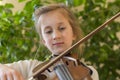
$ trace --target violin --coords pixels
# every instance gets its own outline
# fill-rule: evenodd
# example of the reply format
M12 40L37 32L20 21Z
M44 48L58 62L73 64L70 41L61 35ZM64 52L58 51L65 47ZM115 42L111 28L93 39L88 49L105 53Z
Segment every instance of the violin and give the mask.
M57 77L56 76L54 80L84 80L86 78L88 80L92 80L91 76L92 72L88 67L81 62L80 61L79 59L74 58L70 56L65 56L53 65L54 66L52 71L51 69L50 71L49 68L46 70L49 70L48 72L53 71L56 73ZM47 77L43 74L39 74L33 77L35 78L33 79L38 80L45 80ZM33 72L35 72L40 69L43 65L44 66L48 63L50 62L48 61L47 61L43 63L42 66L41 65L41 64L33 69Z
M67 54L74 48L87 40L95 34L101 30L108 24L118 17L120 16L120 12L118 12L118 13L108 20L101 25L97 28L91 32L83 38L76 43L71 47L66 50L58 56L57 56L50 60L46 61L41 64L36 66L33 70L33 75L30 77L32 77L36 80L45 80L47 77L43 74L42 74L44 71L49 69L49 67L50 67L55 64L57 64L54 67L54 71L56 74L58 78L53 80L92 80L91 75L90 77L91 72L89 68L87 67L82 63L78 60L68 56L69 57L65 57L66 53ZM62 63L60 62L62 59Z
M91 75L92 71L86 66L81 62L80 61L75 59L71 57L64 57L63 60L64 63L63 64L59 64L55 66L54 70L57 75L59 79L60 80L83 80L87 79L88 80L92 80Z

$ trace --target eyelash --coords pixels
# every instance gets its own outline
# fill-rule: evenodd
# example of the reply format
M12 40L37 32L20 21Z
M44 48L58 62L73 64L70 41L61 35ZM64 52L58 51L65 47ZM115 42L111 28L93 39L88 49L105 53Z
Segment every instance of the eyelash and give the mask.
M59 30L64 30L66 28L64 27L60 27Z
M66 29L65 27L59 27L58 31L59 30L62 31ZM52 33L52 30L49 30L44 33L48 34Z
M52 33L52 30L47 30L49 31L44 32L48 34Z

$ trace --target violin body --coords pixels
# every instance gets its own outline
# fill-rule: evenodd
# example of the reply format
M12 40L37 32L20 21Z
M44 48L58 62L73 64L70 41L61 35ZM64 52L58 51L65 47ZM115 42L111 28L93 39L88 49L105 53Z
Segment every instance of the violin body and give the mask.
M59 61L58 61L53 68L54 69L50 71L53 71L48 73L50 74L55 72L56 74L52 80L92 80L90 73L91 73L89 68L87 67L82 63L78 60L75 59L71 57L66 57L62 58L62 64L60 60L60 64ZM42 74L38 74L40 75L34 76L34 79L37 80L47 80L45 79L50 80L46 78L48 77ZM39 68L38 66L33 70L35 71L43 66L40 66L43 65L44 67L45 64L49 62L50 61L46 62L40 65Z
M60 80L92 80L91 76L91 72L90 69L78 60L72 59L74 58L67 58L69 57L63 59L64 63L65 64L61 64L57 65L56 64L55 71L59 79Z

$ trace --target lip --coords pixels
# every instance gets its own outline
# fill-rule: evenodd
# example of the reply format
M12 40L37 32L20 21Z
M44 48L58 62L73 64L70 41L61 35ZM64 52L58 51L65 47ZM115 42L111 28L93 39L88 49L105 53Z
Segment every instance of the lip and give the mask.
M61 45L65 43L63 42L58 42L56 43L52 44L54 45Z

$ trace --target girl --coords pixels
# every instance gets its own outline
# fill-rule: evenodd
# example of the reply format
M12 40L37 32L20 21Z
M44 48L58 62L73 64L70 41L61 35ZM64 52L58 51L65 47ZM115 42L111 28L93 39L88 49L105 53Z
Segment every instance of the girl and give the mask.
M34 14L35 16L35 22L36 28L41 40L41 43L46 46L45 47L49 49L49 50L52 54L52 57L57 56L70 47L76 42L82 38L83 36L81 35L83 35L78 23L75 17L72 13L67 7L63 5L58 5L59 4L55 5L51 5L36 9ZM26 61L13 62L15 63L7 64L0 64L0 80L26 80L32 75L32 71L36 65L41 64L41 62L36 60L24 60ZM77 47L77 48L67 55L65 55L76 59L80 58L79 57L79 54L83 52L82 51L83 46L81 45ZM58 80L58 76L57 78L56 75L54 71L50 71L46 70L43 74L47 77L46 78L45 80ZM86 66L93 72L90 75L93 80L99 80L98 78L98 74L96 70L91 66ZM78 71L76 71L72 73L76 73ZM80 75L78 74L77 74L78 76ZM79 80L78 78L77 80Z

